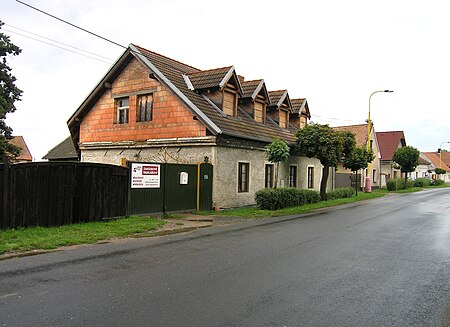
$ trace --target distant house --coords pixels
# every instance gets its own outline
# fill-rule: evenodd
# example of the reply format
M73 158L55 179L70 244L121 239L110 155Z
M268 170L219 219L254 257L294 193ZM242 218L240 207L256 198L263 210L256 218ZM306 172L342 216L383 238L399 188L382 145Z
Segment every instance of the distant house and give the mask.
M11 144L21 149L20 155L16 157L13 161L16 162L32 162L33 160L32 156L24 139L23 136L13 136L13 138L8 142Z
M430 178L432 177L432 173L430 172L434 171L435 167L431 162L426 156L425 153L420 153L420 155L418 161L418 165L415 170L415 171L408 173L409 178L414 180L418 178Z
M434 179L440 178L441 179L447 182L450 181L450 152L444 151L442 153L436 152L424 152L423 154L427 160L431 162L431 166L430 171L431 169L430 177ZM443 169L447 172L439 177L435 172L436 167L437 168L441 168Z
M42 159L50 161L77 161L79 160L77 152L75 146L71 137L69 136L49 151Z
M380 149L381 159L381 186L385 185L387 180L391 178L401 178L402 174L400 168L394 164L393 157L397 149L406 146L406 142L405 137L403 131L390 131L388 132L376 132L377 141Z
M308 123L310 115L306 98L292 99L287 90L269 91L263 79L247 80L238 74L233 66L207 70L201 70L178 61L131 44L69 119L68 126L81 161L108 163L120 165L122 160L185 163L196 163L208 160L213 166L213 201L215 207L234 207L255 204L254 195L258 190L274 185L274 165L266 160L265 147L275 138L282 139L291 145L296 142L295 131ZM323 167L317 159L292 155L287 163L280 165L279 186L319 189ZM327 188L334 187L331 180Z
M381 172L380 165L380 151L375 131L372 124L370 135L369 147L373 150L374 158L370 165L370 170L371 184L373 188L379 188L381 179L380 176ZM361 124L357 125L332 127L336 131L347 131L352 132L355 136L357 147L366 147L368 143L368 124ZM354 178L351 171L344 168L342 164L339 164L336 173L336 188L343 187L349 187L351 178ZM368 176L369 172L365 169L358 172L359 176L359 180L358 183L361 188L364 187L364 176Z

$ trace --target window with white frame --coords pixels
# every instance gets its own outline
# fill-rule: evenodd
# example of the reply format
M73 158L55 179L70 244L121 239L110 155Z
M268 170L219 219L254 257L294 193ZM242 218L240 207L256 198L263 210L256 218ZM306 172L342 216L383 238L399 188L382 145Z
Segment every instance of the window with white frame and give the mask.
M120 124L127 124L129 120L128 115L129 117L129 98L127 97L123 97L125 98L120 98L116 99L117 115L117 123Z

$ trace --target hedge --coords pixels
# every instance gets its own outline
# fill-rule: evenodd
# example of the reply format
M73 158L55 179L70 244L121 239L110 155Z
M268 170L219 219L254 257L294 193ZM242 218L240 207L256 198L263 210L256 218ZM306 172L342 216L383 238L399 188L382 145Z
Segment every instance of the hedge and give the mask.
M332 191L327 193L327 200L332 200L342 198L351 198L355 193L355 189L351 187L346 187L344 188L338 188Z
M265 210L276 210L288 207L300 206L302 205L319 202L320 200L320 196L318 192L313 190L309 190L292 188L268 188L257 191L255 195L255 200L259 208Z

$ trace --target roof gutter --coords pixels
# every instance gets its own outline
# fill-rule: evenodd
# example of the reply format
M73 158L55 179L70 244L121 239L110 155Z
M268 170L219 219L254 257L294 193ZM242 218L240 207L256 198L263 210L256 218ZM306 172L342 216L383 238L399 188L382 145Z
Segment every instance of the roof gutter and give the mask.
M210 119L189 99L160 71L132 44L128 45L132 51L132 54L136 55L154 74L176 94L179 98L187 104L187 105L197 116L215 135L222 133L222 130Z

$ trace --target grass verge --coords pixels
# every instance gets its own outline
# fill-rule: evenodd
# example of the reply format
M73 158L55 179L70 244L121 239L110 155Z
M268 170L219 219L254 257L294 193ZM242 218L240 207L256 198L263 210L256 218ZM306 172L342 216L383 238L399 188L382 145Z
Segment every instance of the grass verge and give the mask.
M132 235L154 230L159 226L163 225L164 221L158 219L145 217L134 216L106 222L93 222L62 226L58 227L35 227L0 230L0 254L11 252L19 252L37 249L54 249L58 247L79 244L90 244L106 239L127 237Z
M317 209L334 206L380 197L386 195L386 193L380 192L365 193L361 192L356 196L349 198L345 198L326 201L321 201L317 203L294 207L291 207L278 210L262 210L255 207L250 207L231 209L227 209L220 212L209 211L207 212L198 212L198 214L205 215L217 215L234 217L253 218L258 218L279 216L297 214L307 213Z

